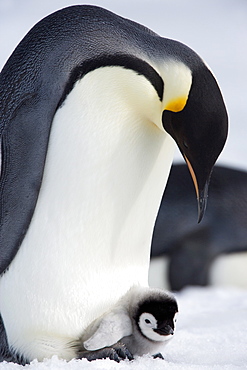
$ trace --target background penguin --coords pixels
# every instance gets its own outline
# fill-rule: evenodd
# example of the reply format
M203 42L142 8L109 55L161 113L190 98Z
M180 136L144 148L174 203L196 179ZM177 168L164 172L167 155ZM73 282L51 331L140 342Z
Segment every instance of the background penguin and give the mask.
M200 220L205 210L209 177L213 166L225 143L227 132L227 114L220 90L212 73L196 53L179 42L162 38L141 25L94 6L73 6L50 15L34 26L13 52L0 74L0 101L2 164L0 187L1 210L0 219L0 311L4 326L1 351L5 359L8 352L13 360L25 362L55 355L68 360L76 356L74 349L67 344L77 339L90 323L113 306L133 284L147 285L151 241L154 223L172 160L175 141L183 154L192 175L198 200ZM107 295L102 287L108 287Z
M151 354L162 359L162 355L158 353L167 341L171 339L174 333L176 312L178 312L178 305L173 295L160 289L154 289L135 286L128 291L111 310L94 321L85 331L76 346L80 358L85 357L91 360L95 359L95 353L100 354L104 357L109 357L117 361L126 358L133 359L133 356L140 356L144 354ZM126 353L126 347L130 352ZM93 353L90 351L98 351Z
M151 255L155 257L165 255L169 257L168 272L168 281L172 290L179 290L188 285L206 285L210 283L210 269L217 256L247 250L247 216L246 212L247 198L247 173L236 169L219 166L215 166L211 178L207 211L203 222L199 225L193 224L196 216L196 211L193 206L195 202L191 181L188 170L184 164L172 165L167 186L162 199L153 234ZM172 232L176 227L176 233Z

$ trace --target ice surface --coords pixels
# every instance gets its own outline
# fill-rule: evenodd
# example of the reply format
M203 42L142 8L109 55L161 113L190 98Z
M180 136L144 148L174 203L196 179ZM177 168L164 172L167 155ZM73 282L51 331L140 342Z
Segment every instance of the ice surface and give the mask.
M228 109L231 123L230 134L227 144L219 162L247 169L246 129L247 101L246 87L247 83L246 67L247 63L247 50L246 46L247 32L247 2L243 0L192 0L188 1L180 0L127 0L123 1L109 0L88 1L84 3L103 6L119 14L144 24L163 36L179 40L194 48L207 62L215 73L222 89ZM35 361L25 367L31 370L75 370L79 369L140 370L179 369L188 370L224 370L247 369L247 291L234 288L189 288L177 295L180 311L176 332L174 338L164 349L164 361L159 359L155 360L147 356L131 362L122 362L118 364L109 360L98 360L90 363L85 360L73 360L68 363L55 358L39 363ZM26 0L0 0L0 69L16 45L29 29L40 19L51 12L68 5L82 3L78 1L58 0L44 0L40 1ZM10 363L0 363L0 370L19 370L21 366Z

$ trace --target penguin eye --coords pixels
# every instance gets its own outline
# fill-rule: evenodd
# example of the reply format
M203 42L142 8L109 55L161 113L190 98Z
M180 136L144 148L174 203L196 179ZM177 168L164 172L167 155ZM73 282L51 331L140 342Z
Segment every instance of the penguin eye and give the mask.
M146 331L144 330L149 330L151 328L155 328L157 327L157 323L155 318L152 314L148 313L142 313L140 316L138 324L139 324L140 329Z
M186 141L183 141L183 143L184 147L188 149L188 145Z

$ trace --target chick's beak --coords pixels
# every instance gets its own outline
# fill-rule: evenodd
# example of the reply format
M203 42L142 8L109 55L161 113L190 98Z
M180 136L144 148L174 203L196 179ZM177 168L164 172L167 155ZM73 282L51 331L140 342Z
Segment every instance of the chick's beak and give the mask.
M174 330L172 329L170 325L166 324L166 325L159 327L156 329L154 329L154 331L161 335L172 335L174 334Z

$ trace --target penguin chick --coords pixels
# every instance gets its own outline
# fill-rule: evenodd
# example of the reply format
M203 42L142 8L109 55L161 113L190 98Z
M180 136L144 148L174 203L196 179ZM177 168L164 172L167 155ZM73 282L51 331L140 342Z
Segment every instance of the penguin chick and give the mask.
M157 353L164 344L173 337L175 326L175 319L178 308L177 302L172 294L159 289L155 289L137 286L133 286L116 304L113 308L91 323L79 339L74 345L78 358L86 357L89 361L99 358L104 358L108 357L118 362L123 359L128 358L130 361L135 356L140 356L144 354L150 354L158 357L163 358L161 354Z

